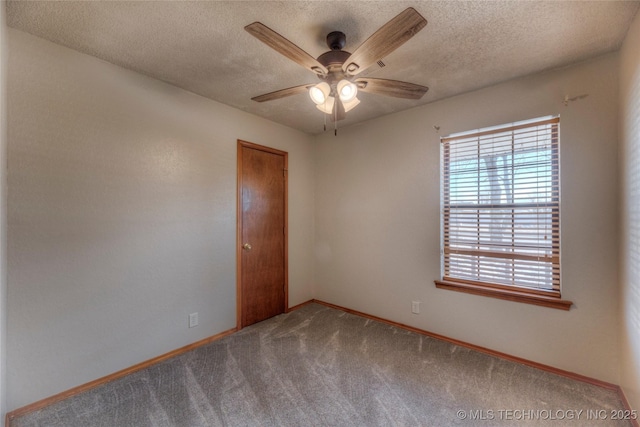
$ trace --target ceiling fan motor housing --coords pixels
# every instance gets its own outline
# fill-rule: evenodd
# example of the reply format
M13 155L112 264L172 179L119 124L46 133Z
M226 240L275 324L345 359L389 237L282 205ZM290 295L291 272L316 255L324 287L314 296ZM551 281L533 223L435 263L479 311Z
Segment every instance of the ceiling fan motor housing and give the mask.
M343 32L337 31L333 31L327 35L326 40L328 47L332 50L342 50L346 44L346 36Z
M342 64L350 57L351 53L341 50L331 50L320 55L317 59L323 66L327 68L328 72L327 76L318 76L322 79L330 83L336 83L346 77L342 69Z

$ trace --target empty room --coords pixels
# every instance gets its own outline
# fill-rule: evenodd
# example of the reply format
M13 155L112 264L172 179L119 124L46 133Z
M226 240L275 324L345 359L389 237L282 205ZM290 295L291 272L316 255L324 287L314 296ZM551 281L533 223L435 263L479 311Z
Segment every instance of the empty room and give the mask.
M5 427L338 426L637 426L640 397L640 1L1 1L0 8L0 415Z

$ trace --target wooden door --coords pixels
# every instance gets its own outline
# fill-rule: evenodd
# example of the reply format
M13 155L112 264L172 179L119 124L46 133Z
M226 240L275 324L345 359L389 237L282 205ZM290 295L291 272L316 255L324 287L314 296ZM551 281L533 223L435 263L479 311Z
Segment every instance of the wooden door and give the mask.
M285 312L288 303L287 286L287 153L273 149L238 140L238 238L237 242L238 276L238 329Z

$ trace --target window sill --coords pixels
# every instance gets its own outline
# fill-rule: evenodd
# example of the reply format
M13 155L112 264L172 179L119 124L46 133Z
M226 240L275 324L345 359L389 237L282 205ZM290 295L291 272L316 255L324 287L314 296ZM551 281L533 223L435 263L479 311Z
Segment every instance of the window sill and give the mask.
M462 283L447 281L436 280L434 282L437 288L483 296L512 301L536 305L568 311L573 303L567 300L563 300L557 297L534 294L513 290L499 289L466 283Z

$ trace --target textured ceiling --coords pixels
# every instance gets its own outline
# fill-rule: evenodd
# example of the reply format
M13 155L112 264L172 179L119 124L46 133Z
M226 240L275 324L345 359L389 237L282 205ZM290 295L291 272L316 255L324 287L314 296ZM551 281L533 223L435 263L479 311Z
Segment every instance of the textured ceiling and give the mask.
M428 25L414 37L384 59L385 68L375 65L359 75L407 81L430 87L429 92L421 100L406 100L364 93L358 94L361 102L338 126L342 127L521 76L574 63L618 49L640 4L636 1L558 1L443 1L439 2L393 1L293 1L275 2L253 1L172 1L160 2L138 1L87 1L71 2L7 1L7 21L10 26L169 83L231 106L309 133L322 132L324 118L305 93L264 103L251 102L251 97L289 87L319 81L312 73L277 53L244 31L244 25L259 21L281 34L315 57L328 50L325 41L326 33L337 30L347 34L346 51L352 51L382 25L408 7L413 7L428 20Z

